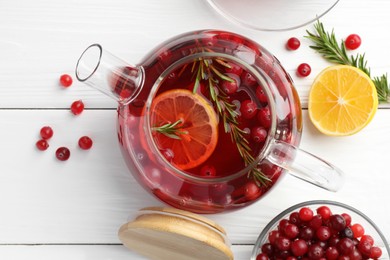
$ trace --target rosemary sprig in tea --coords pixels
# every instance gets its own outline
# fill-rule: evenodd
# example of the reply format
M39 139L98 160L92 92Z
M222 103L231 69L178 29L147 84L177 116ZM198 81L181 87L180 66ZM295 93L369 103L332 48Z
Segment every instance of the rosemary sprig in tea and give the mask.
M371 77L371 73L370 69L367 65L364 54L358 54L355 56L352 55L348 56L344 41L339 44L337 40L333 29L331 33L325 31L323 24L319 20L314 26L315 32L313 33L307 30L307 34L309 34L305 37L309 39L315 44L310 47L318 52L327 60L333 63L345 65L350 65L356 67L360 69L368 75L372 80L376 88L378 96L378 101L390 103L390 88L388 83L387 74L385 74L379 77Z
M226 133L230 132L232 140L235 144L246 166L254 164L255 159L251 153L251 149L248 141L245 137L245 131L239 128L239 124L237 120L238 114L236 110L236 105L230 102L227 95L224 90L220 86L220 82L225 81L234 82L234 80L223 72L220 71L213 63L214 61L222 66L230 68L230 65L221 59L208 59L200 58L199 60L195 61L192 67L192 71L195 75L195 82L193 92L196 93L200 85L200 81L206 81L208 85L208 88L211 99L219 115L223 122L225 131ZM247 175L255 181L258 186L266 186L271 180L254 165Z
M165 135L170 138L175 139L181 139L180 135L188 134L188 131L182 130L181 130L183 127L179 125L183 122L180 119L173 123L167 123L161 126L152 128L152 131L155 131Z

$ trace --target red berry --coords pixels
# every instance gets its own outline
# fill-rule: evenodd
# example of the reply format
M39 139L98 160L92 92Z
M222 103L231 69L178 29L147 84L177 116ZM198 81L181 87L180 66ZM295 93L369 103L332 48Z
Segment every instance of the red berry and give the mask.
M381 248L374 246L373 246L370 251L370 258L377 259L379 259L381 257L382 253L382 252Z
M316 237L321 241L325 241L329 239L331 235L331 231L329 227L325 226L323 226L319 227L316 231Z
M292 37L288 39L286 46L289 50L296 50L300 47L300 43L299 39L296 38L296 37Z
M363 236L365 231L362 225L357 223L355 225L354 223L351 227L352 230L354 235L354 238L358 238Z
M68 87L72 85L73 81L72 77L71 76L67 74L64 74L60 76L60 84L64 87Z
M352 251L354 247L354 242L349 238L342 238L337 245L338 251L343 255L347 255L352 252Z
M331 246L327 248L325 252L326 259L330 260L334 260L338 259L339 255L339 253L336 247Z
M364 255L366 256L370 256L371 252L372 245L371 245L369 241L360 241L358 245L357 246L358 250Z
M303 221L310 221L313 217L313 212L310 208L306 207L304 207L299 210L299 218Z
M225 93L229 95L235 93L238 89L238 83L236 79L232 78L233 80L233 82L227 81L226 80L222 82L222 89Z
M261 190L258 185L254 182L250 181L245 184L245 197L249 200L253 200L260 196L261 194Z
M299 234L299 230L298 226L297 226L294 224L290 224L286 225L284 229L284 233L286 237L291 239L296 238Z
M309 223L309 227L310 227L314 230L316 230L322 226L322 223L323 219L321 215L317 214L318 215L313 216L313 218L311 219Z
M291 243L291 247L290 248L294 256L302 256L306 254L308 250L308 246L305 240L301 239L297 239Z
M53 135L53 131L51 127L49 126L45 126L41 128L40 132L40 136L45 140L46 140L50 139Z
M324 220L325 220L329 219L332 214L332 213L329 207L325 206L320 206L322 207L317 208L317 213L321 215Z
M64 147L61 147L56 150L56 155L57 159L61 161L65 161L69 159L70 155L70 152L68 148Z
M258 111L257 116L258 121L262 127L263 126L265 129L269 129L272 123L272 120L270 110L268 106L265 106L267 107L262 108Z
M214 166L210 165L204 165L200 170L200 175L203 176L208 177L212 177L216 176L216 170Z
M311 259L319 259L323 257L324 253L325 253L323 248L318 244L314 244L310 246L308 250L308 257Z
M241 83L244 85L251 87L257 84L257 81L255 77L251 74L249 72L245 71L246 72L242 73L241 78Z
M345 220L345 224L346 226L350 226L352 221L352 219L350 215L346 213L342 213L341 215L344 219Z
M275 244L276 248L277 248L281 251L285 251L289 250L291 246L291 242L288 238L281 236L279 237L275 240Z
M350 50L354 50L360 47L361 43L361 39L359 35L355 34L352 34L348 36L345 41L345 47Z
M47 140L43 139L36 142L36 146L39 150L43 151L48 149L47 148L49 147L48 141L47 143Z
M228 62L226 63L231 67L226 67L225 70L227 73L232 73L238 76L240 76L242 74L243 70L243 68L237 64L236 63Z
M306 63L304 63L300 64L297 68L297 74L302 77L306 77L310 75L311 71L311 69L310 65Z
M346 225L346 221L345 221L344 217L338 214L335 214L330 217L330 226L333 230L337 231L341 231L341 230L345 229Z
M82 113L84 109L84 103L80 100L76 101L74 101L71 105L71 111L74 115L78 115Z
M260 126L256 126L258 127L253 127L251 131L251 136L252 140L256 143L262 143L266 140L268 133L264 128Z
M268 104L268 98L266 94L264 92L262 87L260 86L259 85L256 89L256 96L261 103L265 105Z
M256 115L257 111L257 107L256 103L251 100L244 100L241 104L240 110L242 117L244 117L246 119L250 119L254 117Z
M84 150L87 150L91 148L93 144L93 142L91 138L87 136L83 136L79 139L78 143L79 147Z
M360 240L360 242L369 242L371 245L372 247L374 244L374 240L372 236L368 235L363 235Z

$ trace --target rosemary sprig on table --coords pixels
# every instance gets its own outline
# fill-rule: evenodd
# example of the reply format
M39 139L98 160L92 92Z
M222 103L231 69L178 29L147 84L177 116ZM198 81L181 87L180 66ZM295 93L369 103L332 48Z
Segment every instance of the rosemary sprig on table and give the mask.
M344 41L339 44L337 40L333 29L331 33L325 31L323 24L319 20L314 26L315 32L313 33L307 30L307 34L309 34L305 37L309 39L315 44L310 47L318 52L327 60L333 63L345 65L350 65L356 67L360 69L368 75L372 80L376 88L378 96L378 100L381 102L390 102L390 88L388 83L387 74L385 74L379 77L371 77L371 71L367 64L364 54L358 54L355 56L352 55L348 56Z
M195 82L193 92L196 93L200 85L200 81L206 81L211 99L219 115L223 122L225 131L226 133L230 132L232 140L235 144L246 166L253 164L255 160L251 153L251 149L249 145L249 142L245 137L246 132L238 127L239 124L237 120L238 114L236 110L236 105L230 102L226 93L220 86L221 82L224 81L235 82L232 78L220 71L213 63L214 61L224 67L230 68L230 65L221 59L208 59L200 58L199 60L194 62L192 67L192 71L195 75ZM271 180L255 166L254 164L252 168L247 175L252 178L258 186L266 186Z
M161 126L157 127L153 127L152 130L160 133L165 135L170 138L175 139L181 139L180 135L187 134L188 134L188 131L182 130L181 130L183 127L179 125L183 122L180 119L173 123L167 123Z

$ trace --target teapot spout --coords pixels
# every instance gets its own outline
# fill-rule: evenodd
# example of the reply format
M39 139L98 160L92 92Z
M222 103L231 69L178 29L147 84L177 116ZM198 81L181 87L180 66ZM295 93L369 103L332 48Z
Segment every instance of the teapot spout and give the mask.
M88 85L117 100L122 105L127 105L137 96L141 89L144 79L144 71L142 67L139 67L130 65L109 52L103 49L101 45L97 44L92 44L82 53L77 63L75 73L77 78L80 82L84 82Z

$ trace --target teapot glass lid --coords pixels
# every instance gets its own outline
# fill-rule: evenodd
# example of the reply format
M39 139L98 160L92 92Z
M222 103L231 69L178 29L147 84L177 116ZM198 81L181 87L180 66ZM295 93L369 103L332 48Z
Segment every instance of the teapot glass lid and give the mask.
M295 29L310 23L321 17L333 8L339 0L256 0L207 0L210 5L220 14L227 19L243 26L258 30L269 31L277 31Z

